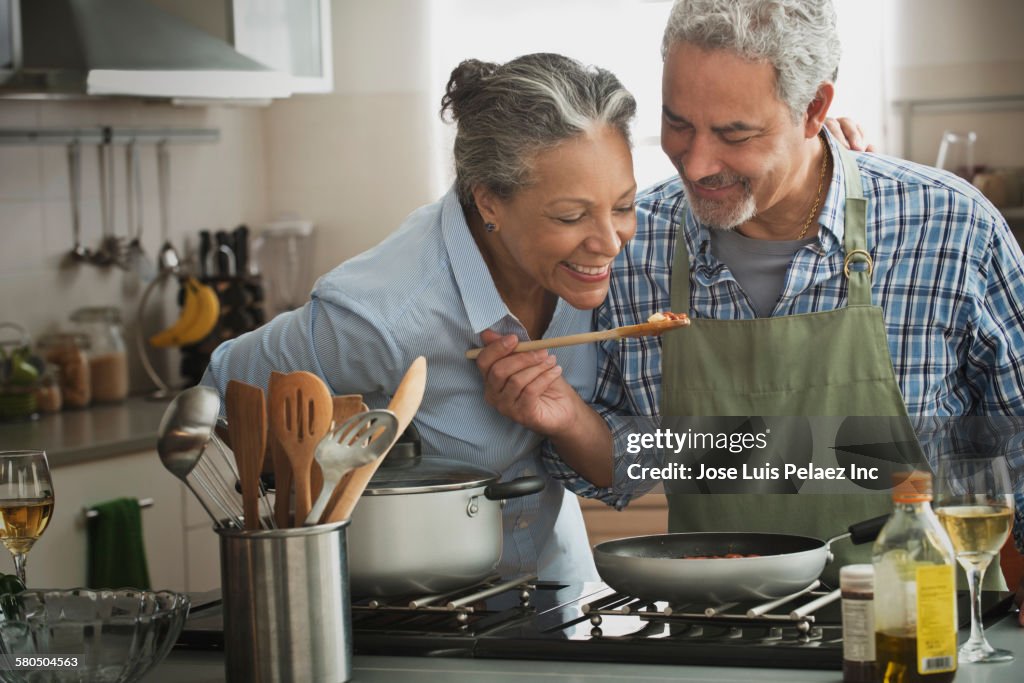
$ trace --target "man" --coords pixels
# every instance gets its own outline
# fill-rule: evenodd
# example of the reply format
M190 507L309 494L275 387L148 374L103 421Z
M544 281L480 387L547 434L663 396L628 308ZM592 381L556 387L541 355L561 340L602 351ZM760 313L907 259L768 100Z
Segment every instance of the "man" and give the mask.
M637 198L638 232L616 262L607 303L598 313L599 329L642 322L654 311L690 312L693 327L664 336L605 345L595 407L602 416L711 415L904 416L1024 415L1024 270L1020 250L1001 216L971 185L947 173L878 155L848 154L821 128L834 95L839 49L832 6L820 0L677 0L664 37L662 147L680 174ZM494 353L481 366L490 387L488 400L518 420L531 420L552 440L548 469L576 493L624 507L629 423L604 431L554 384L530 388L528 362ZM764 530L830 537L850 523L889 510L888 498L879 495L797 496L732 494L711 496L670 496L669 531ZM839 565L867 556L836 543Z

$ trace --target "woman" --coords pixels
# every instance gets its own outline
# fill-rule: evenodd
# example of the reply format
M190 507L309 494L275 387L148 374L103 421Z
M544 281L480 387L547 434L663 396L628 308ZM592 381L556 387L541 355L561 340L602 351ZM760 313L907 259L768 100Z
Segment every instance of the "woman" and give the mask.
M633 170L628 128L636 102L613 74L554 54L530 54L500 65L468 60L453 70L440 111L458 123L454 151L457 178L454 187L436 203L418 209L385 241L321 277L305 307L279 316L263 327L218 347L203 380L223 393L229 379L241 379L265 387L270 371L312 370L337 394L361 393L370 407L384 407L412 359L423 354L429 363L426 392L416 419L425 455L439 455L478 464L502 473L503 480L543 472L539 452L542 437L505 418L483 401L484 383L475 365L464 358L465 349L481 345L481 333L489 329L521 339L572 334L591 330L591 310L605 300L610 263L635 230ZM597 580L577 499L551 479L539 494L508 501L503 510L504 542L499 571L504 577L537 571L542 579L569 581ZM593 394L597 362L593 345L536 354L549 360L542 373L563 377L583 397Z

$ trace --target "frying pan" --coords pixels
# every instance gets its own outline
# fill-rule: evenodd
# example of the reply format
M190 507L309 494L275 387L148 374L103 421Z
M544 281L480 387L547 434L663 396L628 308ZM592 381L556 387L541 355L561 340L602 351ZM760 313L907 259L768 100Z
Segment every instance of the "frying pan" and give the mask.
M738 602L779 598L802 590L818 578L825 566L832 558L830 547L833 542L849 537L855 545L873 541L889 517L885 515L849 526L847 532L825 541L813 537L768 533L712 532L663 534L619 539L598 544L594 549L594 559L601 578L613 589L641 599L679 604L691 602ZM760 556L735 558L682 559L697 556L722 556L732 553Z

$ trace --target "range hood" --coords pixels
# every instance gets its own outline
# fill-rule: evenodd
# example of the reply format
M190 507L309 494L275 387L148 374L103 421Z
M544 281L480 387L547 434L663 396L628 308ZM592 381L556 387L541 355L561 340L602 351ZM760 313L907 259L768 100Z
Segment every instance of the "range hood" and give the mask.
M256 100L287 97L292 93L287 76L235 51L229 44L142 0L10 0L16 47L20 39L20 55L16 54L10 74L0 87L0 96L73 96L77 95Z

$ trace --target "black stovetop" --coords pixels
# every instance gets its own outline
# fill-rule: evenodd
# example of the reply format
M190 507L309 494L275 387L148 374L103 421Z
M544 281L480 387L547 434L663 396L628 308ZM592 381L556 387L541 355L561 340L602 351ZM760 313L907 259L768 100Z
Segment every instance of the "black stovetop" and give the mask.
M727 606L722 615L706 617L707 605L646 604L616 592L602 583L575 585L530 581L528 589L521 586L461 605L456 595L415 610L408 609L409 599L383 604L369 600L355 600L352 610L354 654L561 660L829 669L841 669L842 653L840 605L838 598L805 617L790 617L790 610L829 594L821 589L770 611L767 617L747 618L748 605ZM179 640L179 647L223 647L219 606L195 609ZM983 600L990 622L1006 616L1009 602L1006 594L986 593ZM961 596L960 619L970 619L966 596Z

